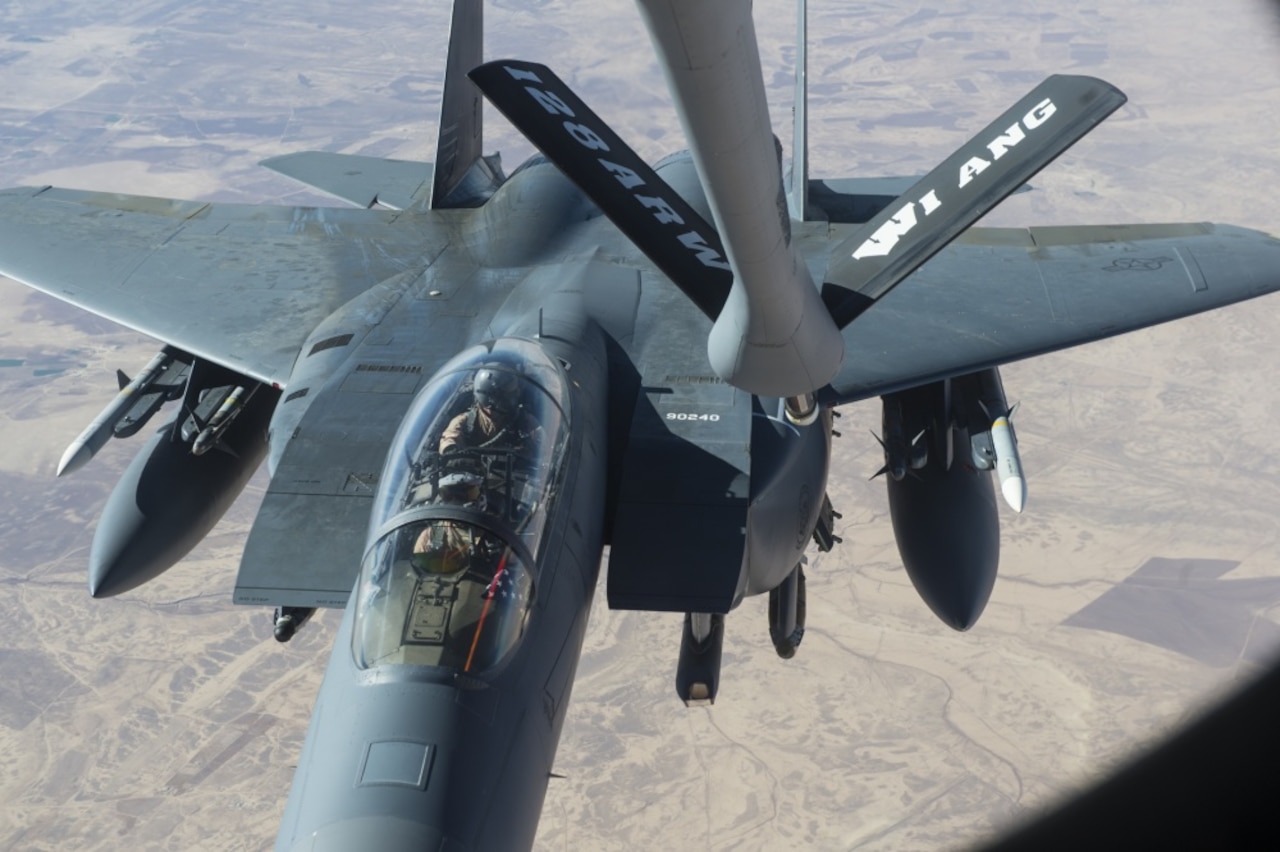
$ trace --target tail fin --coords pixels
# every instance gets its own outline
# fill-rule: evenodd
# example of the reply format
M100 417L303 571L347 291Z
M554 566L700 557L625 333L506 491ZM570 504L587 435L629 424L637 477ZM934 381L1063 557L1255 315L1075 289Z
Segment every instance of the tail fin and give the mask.
M843 328L964 231L1124 104L1127 96L1107 82L1092 77L1059 75L1051 76L832 250L822 295L838 327Z
M797 0L797 19L792 154L790 199L790 214L793 219L803 221L807 219L809 173L807 155L807 0Z
M472 207L482 204L504 180L498 155L483 157L482 95L465 74L482 62L483 44L482 0L454 0L434 164L325 152L302 152L271 158L260 163L268 168L311 187L365 208L378 204L395 210L421 206L425 202L432 208Z
M492 103L612 221L678 287L710 318L717 318L727 298L734 278L716 231L548 68L542 65L514 60L497 60L473 69L471 77ZM608 152L609 160L583 152Z
M495 164L484 160L482 149L483 143L482 94L465 75L483 62L483 0L454 0L444 82L432 187L429 206L435 209L473 205L472 195L463 184L474 165L490 171Z

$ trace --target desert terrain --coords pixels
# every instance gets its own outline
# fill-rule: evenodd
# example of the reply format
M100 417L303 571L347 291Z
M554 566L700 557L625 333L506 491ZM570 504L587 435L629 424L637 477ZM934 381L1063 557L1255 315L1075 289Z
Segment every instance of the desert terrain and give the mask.
M897 558L879 468L879 406L873 400L844 410L829 487L844 544L809 560L808 632L795 660L779 661L768 640L764 600L749 599L728 618L720 695L714 708L686 709L673 695L679 617L609 611L598 594L540 829L538 849L927 849L972 847L1089 782L1253 676L1280 650L1279 302L1272 298L1004 368L1030 489L1026 513L1003 512L1001 575L982 620L962 635L936 621L913 591ZM103 501L140 442L114 441L74 476L53 478L61 451L115 394L115 369L138 370L158 347L154 342L0 278L0 711L0 847L15 849L270 849L339 615L325 612L284 647L271 640L269 612L230 605L238 556L266 483L264 470L203 544L170 572L130 594L95 602L84 588L88 549ZM814 4L810 12L810 166L815 177L924 173L1051 72L1100 75L1128 92L1129 103L986 219L994 225L1220 220L1280 234L1274 142L1280 131L1280 28L1262 1L1031 4ZM269 156L311 149L419 160L432 158L449 4L129 1L108 6L69 0L0 8L0 185L52 185L229 202L333 204L254 165ZM651 161L685 145L635 9L628 3L507 2L487 8L488 57L514 56L549 64ZM775 128L789 140L794 7L771 0L755 7ZM486 137L512 170L532 149L491 111Z

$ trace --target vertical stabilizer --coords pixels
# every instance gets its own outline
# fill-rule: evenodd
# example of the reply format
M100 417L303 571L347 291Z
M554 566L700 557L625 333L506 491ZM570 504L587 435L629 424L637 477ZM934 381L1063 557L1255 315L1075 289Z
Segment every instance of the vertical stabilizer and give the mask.
M483 0L454 0L444 82L430 208L461 206L456 199L450 199L473 165L482 158L483 132L482 95L466 76L467 72L483 62Z
M807 152L807 0L797 0L796 60L793 117L792 160L790 197L790 212L793 219L806 221L809 176Z

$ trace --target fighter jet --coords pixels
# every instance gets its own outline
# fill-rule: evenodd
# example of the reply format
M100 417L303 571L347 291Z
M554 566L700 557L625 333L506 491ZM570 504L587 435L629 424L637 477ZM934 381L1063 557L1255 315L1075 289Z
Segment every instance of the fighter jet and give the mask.
M837 545L836 512L826 494L833 420L840 405L881 396L889 507L904 567L929 608L957 631L975 624L995 584L1000 536L992 470L1010 507L1022 511L1028 492L998 366L1280 289L1280 241L1255 231L1215 224L989 229L972 225L1125 102L1118 89L1093 77L1051 76L922 178L808 178L802 36L789 170L770 122L748 0L638 0L691 147L650 166L547 67L513 59L483 62L481 3L455 2L436 155L432 164L308 151L267 160L266 167L355 205L354 209L242 206L32 187L0 191L0 273L161 340L163 347L66 451L59 473L82 467L107 440L140 432L168 402L174 415L147 440L106 504L90 553L89 592L106 597L135 588L178 562L211 528L265 458L271 479L234 583L236 602L275 608L276 637L287 641L319 606L346 608L276 841L278 850L521 848L533 843L605 545L611 547L607 597L612 608L685 613L675 690L689 705L716 700L725 619L747 596L769 594L769 634L781 657L796 655L805 631L804 553ZM542 152L509 173L483 149L481 98L488 97Z

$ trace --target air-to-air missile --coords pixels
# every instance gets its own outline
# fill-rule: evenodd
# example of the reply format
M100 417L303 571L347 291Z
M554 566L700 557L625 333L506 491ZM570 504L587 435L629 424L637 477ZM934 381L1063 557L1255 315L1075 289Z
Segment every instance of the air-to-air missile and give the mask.
M885 464L872 478L886 473L895 481L901 481L909 470L919 470L928 463L928 443L924 439L927 430L920 423L908 441L902 401L895 396L887 395L883 400L882 437L873 435L884 450Z
M990 430L991 441L995 454L995 467L1000 483L1002 495L1010 507L1016 512L1022 512L1025 506L1026 492L1026 485L1010 415L1006 414L995 418Z
M129 465L107 501L90 550L89 588L94 597L117 595L154 578L184 556L208 532L243 488L266 452L266 428L280 395L275 389L266 389L241 375L204 362L171 347L164 348L132 379L118 370L119 393L66 450L57 469L58 476L80 468L112 438L136 435L166 402L183 398L182 412L154 434ZM206 455L214 447L224 451Z
M1025 506L1027 488L1011 418L1015 407L1009 407L997 369L989 369L965 377L963 407L971 438L972 459L975 467L981 470L995 470L1000 483L1001 496L1015 512L1022 512Z
M56 472L57 476L77 470L90 460L111 437L128 437L138 432L165 402L176 398L182 394L190 368L190 360L171 347L164 347L131 381L123 371L116 371L120 391L104 409L68 447L61 458Z
M246 391L245 385L236 385L225 396L214 413L192 441L191 451L194 456L202 455L219 443L222 435L241 411L243 404L249 401L259 386L255 385Z
M235 416L224 417L208 440L224 452L194 454L191 442L183 436L193 418L180 414L151 437L127 468L106 502L90 551L89 586L92 596L105 597L128 591L159 575L187 554L213 527L244 487L267 451L266 430L280 393L275 389L259 389L234 408ZM240 376L234 385L220 384L205 394L205 398L224 396L220 409L233 390L247 382Z

